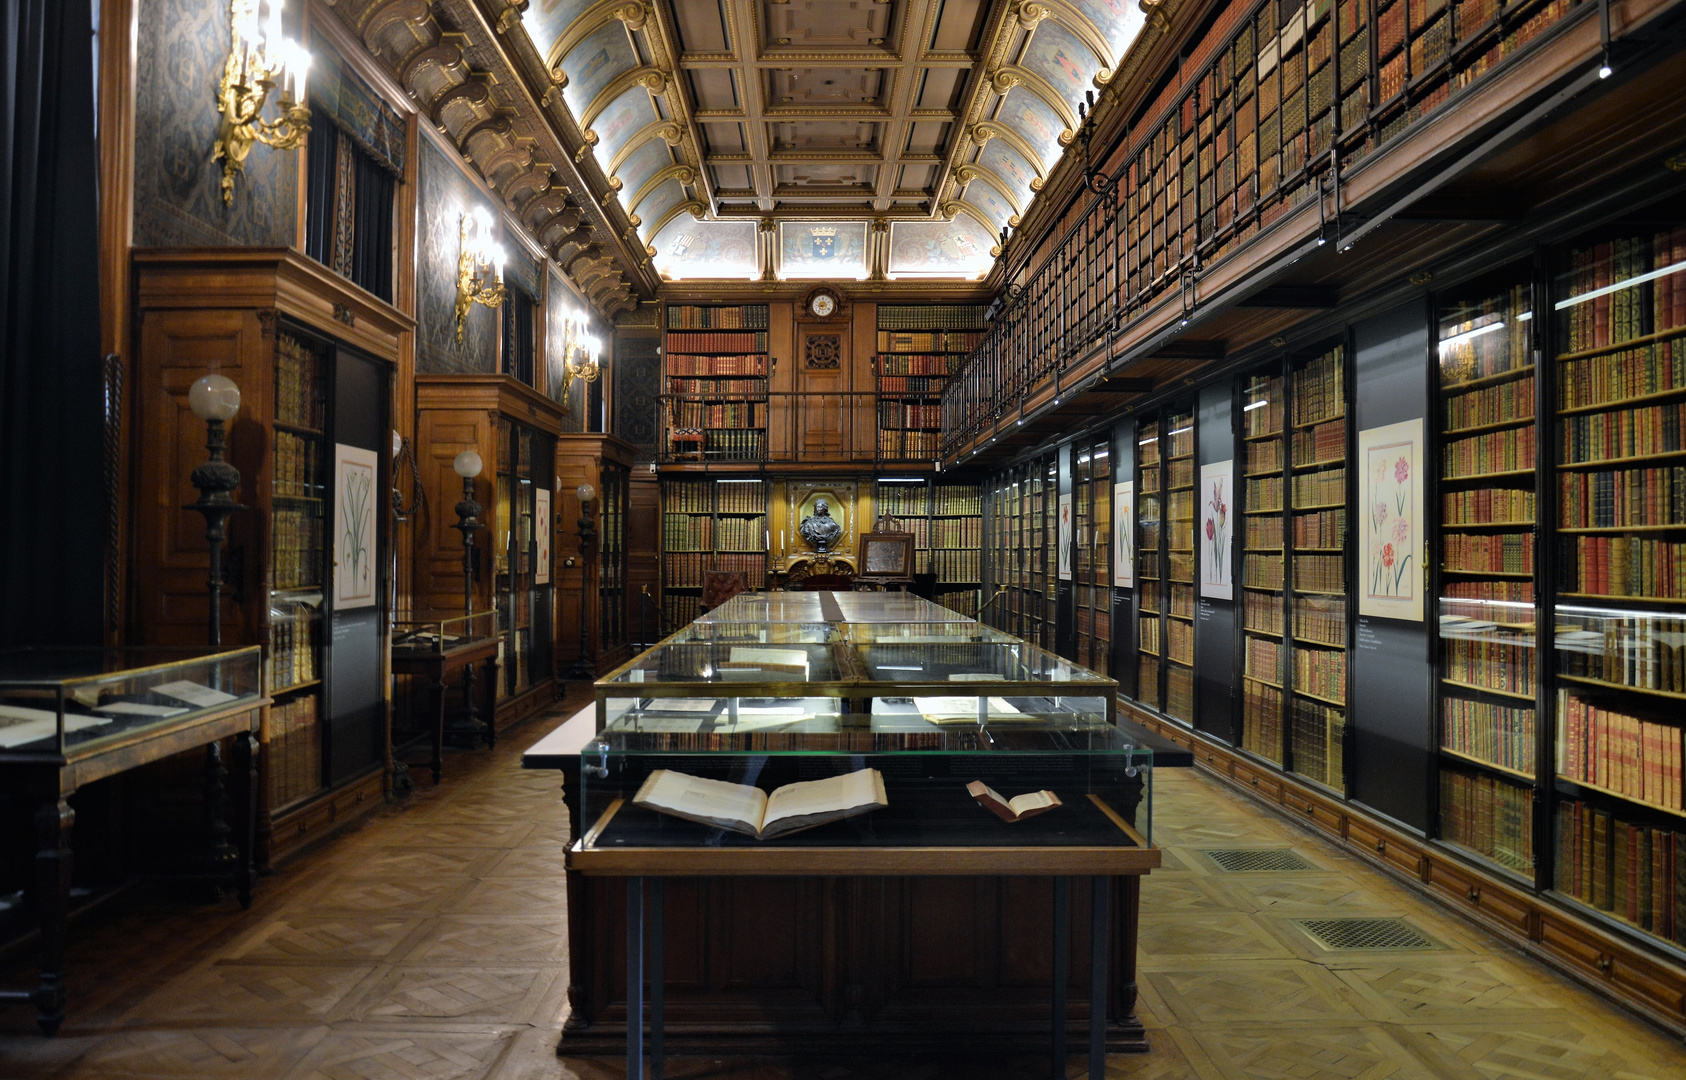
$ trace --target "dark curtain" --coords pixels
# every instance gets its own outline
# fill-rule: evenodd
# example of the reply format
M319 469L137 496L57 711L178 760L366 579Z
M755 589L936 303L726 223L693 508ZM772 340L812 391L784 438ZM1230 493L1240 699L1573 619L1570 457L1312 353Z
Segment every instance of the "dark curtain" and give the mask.
M396 179L393 174L359 149L355 149L353 155L355 202L354 216L355 222L351 275L353 281L383 300L392 302L393 230Z
M103 632L105 539L116 523L108 520L100 345L93 29L90 0L4 0L0 34L0 376L0 585L0 646L98 643Z
M330 123L316 123L306 138L307 165L306 226L305 255L324 265L332 267L336 195L336 165L339 137L338 127Z
M518 287L510 285L505 305L505 320L503 372L530 386L534 384L535 334L534 326L536 302Z

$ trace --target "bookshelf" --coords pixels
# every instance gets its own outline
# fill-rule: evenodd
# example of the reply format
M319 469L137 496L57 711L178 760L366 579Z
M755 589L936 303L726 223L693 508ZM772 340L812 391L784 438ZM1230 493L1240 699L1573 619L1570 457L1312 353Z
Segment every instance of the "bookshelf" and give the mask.
M1648 222L1586 236L1557 253L1553 267L1553 373L1556 381L1555 514L1558 530L1555 573L1555 693L1547 697L1554 723L1552 885L1568 901L1655 939L1686 946L1686 800L1682 794L1686 689L1686 391L1686 226Z
M1536 549L1537 496L1534 471L1538 382L1534 357L1531 264L1482 279L1436 298L1438 385L1437 418L1441 450L1438 649L1442 663L1437 686L1438 830L1441 839L1504 869L1532 876L1535 864L1533 841L1537 744Z
M1110 585L1112 472L1110 440L1091 444L1079 444L1074 456L1074 547L1073 558L1075 645L1077 662L1105 675L1111 672L1111 589Z
M670 461L753 461L765 459L768 438L770 357L768 353L768 305L668 305L664 348L667 433L665 451Z
M1047 498L1049 470L1058 468L1053 458L1022 463L1003 472L991 492L986 516L991 560L986 565L987 580L985 622L1047 649L1053 638L1054 621L1051 609L1047 535L1054 500Z
M1345 790L1348 610L1346 567L1348 460L1351 437L1347 421L1347 366L1344 346L1337 345L1310 358L1291 360L1288 426L1288 517L1284 538L1288 546L1288 611L1289 737L1287 768L1330 789Z
M915 539L915 574L935 574L934 600L959 613L975 617L981 604L983 528L983 485L976 483L933 483L927 480L902 481L878 479L874 488L875 514L894 516Z
M1242 748L1279 765L1283 764L1286 668L1290 640L1287 631L1287 594L1285 590L1287 462L1285 380L1279 361L1269 370L1247 376L1243 382L1241 480L1244 495L1242 537Z
M665 479L662 490L663 531L662 544L662 625L675 630L699 616L705 573L710 570L744 573L751 589L763 589L766 578L767 524L767 483L761 479L735 478Z
M986 336L985 305L927 304L877 306L877 359L875 370L878 422L877 456L880 461L928 461L937 458L942 425L941 395L948 378Z
M1161 684L1163 627L1167 605L1168 589L1163 573L1164 558L1161 519L1164 465L1161 454L1160 423L1157 417L1144 417L1137 425L1136 531L1137 657L1138 701L1158 709L1164 701Z
M326 513L329 478L325 377L331 365L331 349L324 342L293 327L281 327L276 336L271 530L274 567L269 599L267 674L272 699L267 750L267 804L274 814L319 794L326 786L322 760L322 696Z
M1196 515L1196 478L1194 417L1191 407L1174 407L1166 413L1161 447L1166 456L1164 483L1165 596L1166 602L1163 649L1165 677L1164 711L1177 720L1193 724L1193 687L1195 591L1194 523Z

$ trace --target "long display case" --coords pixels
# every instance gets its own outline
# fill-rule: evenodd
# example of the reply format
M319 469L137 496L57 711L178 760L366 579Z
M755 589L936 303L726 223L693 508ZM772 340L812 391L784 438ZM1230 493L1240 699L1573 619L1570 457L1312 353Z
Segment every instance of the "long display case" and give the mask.
M1087 995L1068 971L1010 945L1017 927L1048 924L1052 890L1046 880L1010 876L1066 858L1073 873L1105 873L1110 909L1105 1041L1110 1049L1147 1047L1133 1010L1138 872L1159 862L1151 843L1152 756L1112 723L1117 683L935 603L900 593L756 593L737 596L596 683L597 730L573 758L550 763L530 750L528 766L577 768L575 831L569 857L570 920L575 929L571 1004L583 1022L564 1032L564 1051L618 1051L625 1047L625 985L609 962L627 904L613 874L658 854L663 867L690 866L695 877L667 880L663 902L668 956L698 956L704 971L739 972L728 980L671 974L665 982L669 1045L689 1039L739 1047L825 1046L868 1037L880 1048L1039 1048L1048 1045L1046 989L1053 972L1063 969L1074 1005ZM1008 800L1040 793L1043 809L1010 821L986 806L987 788ZM1072 945L1081 950L1089 930L1072 889ZM738 810L691 806L698 794L737 797ZM940 942L917 913L941 910L945 931ZM1088 1019L1086 1006L1066 1013L1073 1032ZM934 846L946 852L941 870L929 861ZM851 871L867 862L902 868ZM855 1015L851 994L872 1005ZM730 923L755 933L720 933Z

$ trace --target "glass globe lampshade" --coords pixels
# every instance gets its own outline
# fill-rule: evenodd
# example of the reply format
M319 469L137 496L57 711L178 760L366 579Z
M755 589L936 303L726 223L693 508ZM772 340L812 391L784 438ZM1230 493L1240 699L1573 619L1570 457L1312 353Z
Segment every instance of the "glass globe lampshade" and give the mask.
M483 462L480 456L476 451L471 449L460 452L453 461L453 470L461 477L471 479L477 477L482 472Z
M232 380L220 374L210 374L200 378L191 387L189 393L190 408L197 417L204 421L217 420L226 422L234 417L240 404L240 389Z
M582 484L577 488L576 493L580 501L583 503L589 502L596 498L596 492L593 486L589 484Z

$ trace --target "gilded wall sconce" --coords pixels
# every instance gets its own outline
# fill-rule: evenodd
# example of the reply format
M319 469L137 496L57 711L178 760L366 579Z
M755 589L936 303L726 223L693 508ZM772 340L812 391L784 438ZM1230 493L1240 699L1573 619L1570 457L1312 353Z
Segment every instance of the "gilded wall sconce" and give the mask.
M596 381L600 377L601 369L598 360L600 341L587 333L588 324L583 314L575 313L567 316L562 353L562 402L566 408L572 383L577 379L588 383Z
M232 206L234 185L255 142L281 150L296 149L309 129L310 111L306 105L306 79L311 61L310 53L282 33L282 0L230 0L231 47L217 92L217 105L221 118L212 160L222 164L221 192L225 205ZM260 115L276 86L280 85L279 118L265 122Z
M457 344L463 343L466 319L474 303L497 309L505 300L507 291L503 281L503 270L506 258L504 249L493 241L493 223L489 213L482 208L476 208L472 213L461 215L461 243L458 268L457 293L454 311Z

